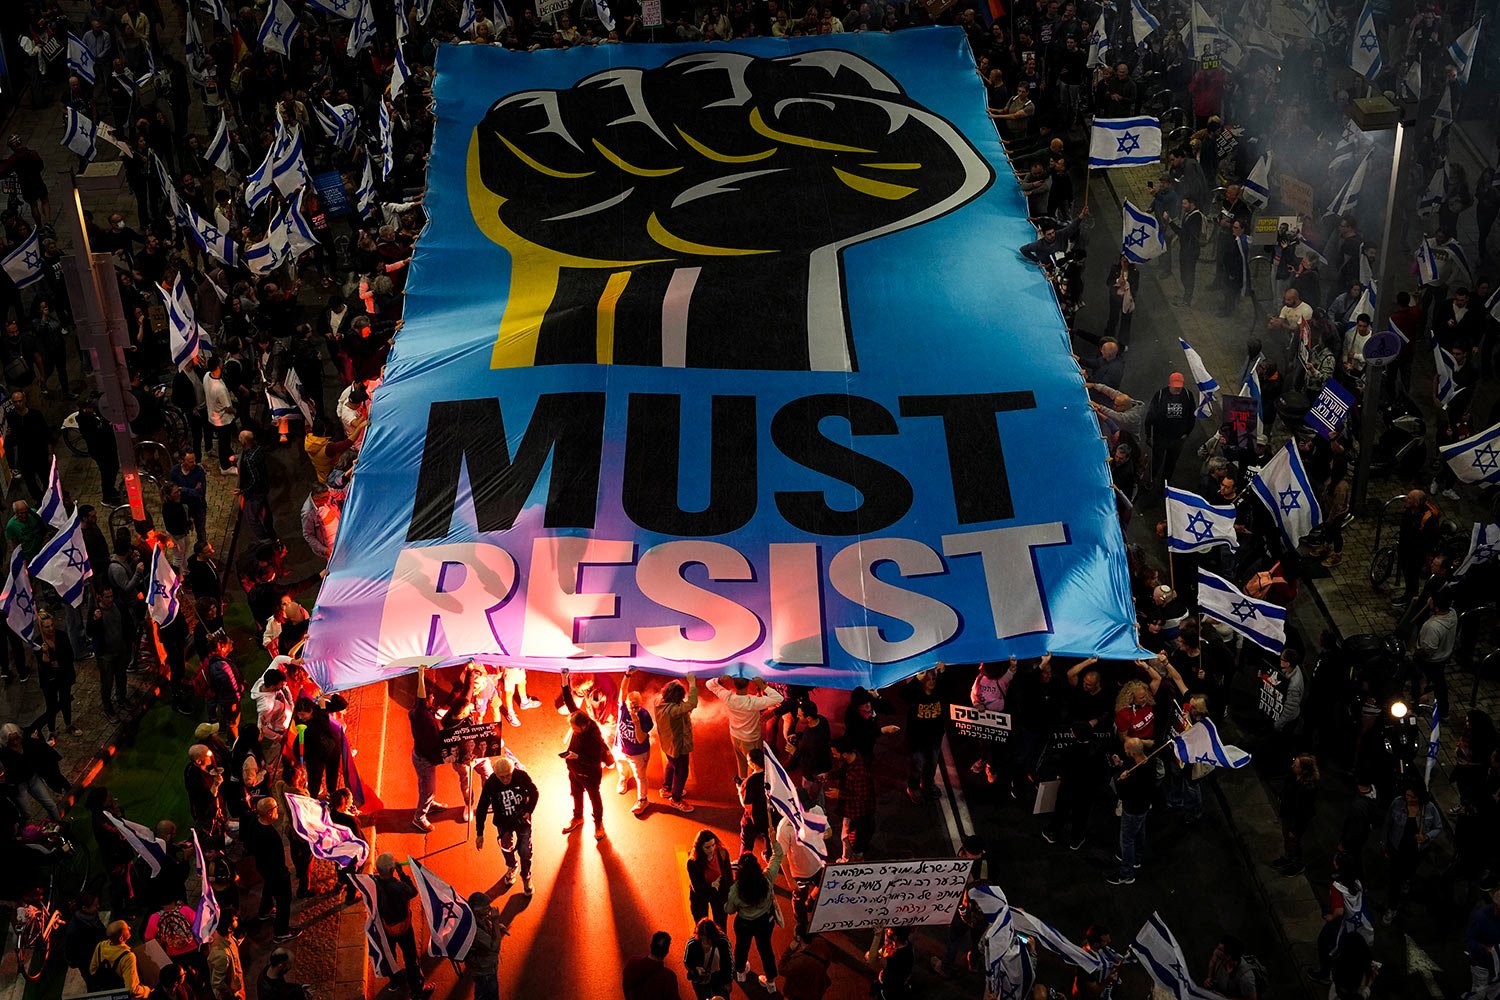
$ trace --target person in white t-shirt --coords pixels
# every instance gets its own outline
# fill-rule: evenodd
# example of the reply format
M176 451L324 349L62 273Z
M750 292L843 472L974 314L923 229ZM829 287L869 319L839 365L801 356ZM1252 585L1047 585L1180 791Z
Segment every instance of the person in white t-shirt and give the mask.
M1294 288L1288 288L1283 296L1283 307L1278 315L1270 318L1267 323L1267 331L1279 331L1289 336L1296 334L1299 354L1305 353L1309 346L1309 328L1313 315L1312 307L1301 300L1300 293Z

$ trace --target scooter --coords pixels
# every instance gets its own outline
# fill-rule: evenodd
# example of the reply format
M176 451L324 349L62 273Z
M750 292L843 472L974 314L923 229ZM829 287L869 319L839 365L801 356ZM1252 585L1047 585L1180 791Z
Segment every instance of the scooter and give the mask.
M1425 422L1418 408L1408 395L1403 394L1395 397L1381 407L1381 418L1385 426L1377 439L1371 463L1371 475L1408 479L1419 478L1426 468L1428 455Z

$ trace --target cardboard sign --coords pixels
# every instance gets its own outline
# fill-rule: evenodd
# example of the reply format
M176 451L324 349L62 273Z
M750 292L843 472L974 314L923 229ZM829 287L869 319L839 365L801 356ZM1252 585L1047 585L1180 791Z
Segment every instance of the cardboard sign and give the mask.
M643 0L641 7L641 22L643 26L650 28L659 27L663 24L661 0Z
M950 717L953 723L952 731L958 735L994 742L1005 743L1010 739L1012 727L1010 714L1006 713L980 710L954 703L950 708Z
M537 0L536 6L539 18L545 19L552 18L559 14L567 11L570 5L568 0Z
M471 761L479 758L498 756L503 753L502 722L461 724L441 731L442 759L446 763Z
M1235 430L1235 446L1241 449L1251 448L1254 444L1259 418L1258 408L1254 398L1247 396L1234 395L1222 397L1222 422Z
M1299 216L1315 216L1313 187L1290 174L1273 171L1273 182L1279 203Z
M972 859L955 858L827 865L810 928L812 934L869 927L945 924L951 921L958 907L973 864Z

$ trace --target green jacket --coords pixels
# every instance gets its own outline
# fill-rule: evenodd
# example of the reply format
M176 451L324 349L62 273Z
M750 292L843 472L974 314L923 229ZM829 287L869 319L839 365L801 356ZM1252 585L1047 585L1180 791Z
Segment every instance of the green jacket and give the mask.
M683 701L674 703L662 701L657 704L653 714L658 741L665 756L674 757L690 753L694 748L694 739L690 713L698 706L698 691L696 683L687 686L687 695Z

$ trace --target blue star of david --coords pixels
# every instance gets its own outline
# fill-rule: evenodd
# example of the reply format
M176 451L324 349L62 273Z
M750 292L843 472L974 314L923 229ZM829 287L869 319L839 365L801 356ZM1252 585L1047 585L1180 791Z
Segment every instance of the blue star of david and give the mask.
M1117 152L1126 154L1134 152L1140 148L1139 135L1127 131L1121 136L1117 138Z
M39 254L34 250L23 253L23 260L27 268L33 269L39 266Z
M1200 542L1208 539L1213 536L1212 528L1205 514L1200 511L1191 515L1185 527L1188 532L1192 534L1195 540Z
M160 582L154 582L152 586L152 599L154 602L157 598L170 599L170 594L166 586Z
M273 20L271 27L271 33L278 38L281 36L283 30L283 26L280 21Z
M1377 37L1373 31L1367 31L1360 36L1360 46L1363 51L1367 52L1374 51L1378 46L1378 41Z
M444 900L440 905L438 909L440 915L439 924L445 926L451 922L456 922L461 915L461 910L457 903L451 900Z
M75 569L82 570L86 564L86 559L83 553L75 546L69 545L63 552L67 561L67 566L71 569Z
M1147 229L1143 226L1137 226L1126 236L1125 242L1128 246L1137 247L1143 247L1148 237Z
M1258 612L1250 601L1242 599L1231 606L1230 612L1242 623L1247 622L1257 617Z
M1300 508L1300 492L1294 488L1289 486L1278 495L1279 504L1283 513L1288 513L1293 510Z
M33 607L33 600L31 594L24 592L18 592L15 597L15 604L24 614L30 614Z
M218 240L221 235L215 226L208 226L200 233L206 242L212 242Z
M1493 559L1500 550L1500 546L1488 544L1478 546L1474 551L1473 555L1475 562L1485 562Z
M349 0L334 0L334 4L337 11L342 12L348 9Z
M1476 448L1473 454L1473 467L1482 473L1488 473L1500 468L1500 452L1494 445L1486 444L1479 448Z

